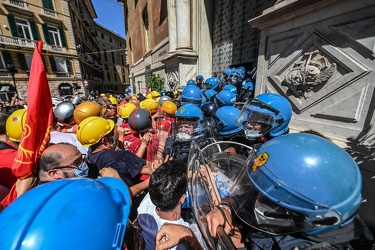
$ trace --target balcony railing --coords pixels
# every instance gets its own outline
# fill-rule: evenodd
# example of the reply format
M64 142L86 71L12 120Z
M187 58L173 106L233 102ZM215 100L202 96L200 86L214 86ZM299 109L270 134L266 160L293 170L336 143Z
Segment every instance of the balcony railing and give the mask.
M19 46L20 47L35 48L36 44L36 41L34 40L27 39L16 37L1 35L0 36L0 44L9 45ZM67 54L67 49L64 47L54 45L50 45L45 43L43 43L43 49L49 51L50 51Z
M5 69L0 69L0 77L11 77L11 74Z
M54 45L47 45L47 50L50 50L54 52L67 53L67 51L65 47L58 46Z
M27 39L16 37L1 35L0 36L0 44L13 45L23 47L31 48L35 48L36 41L34 40ZM46 47L44 43L43 45L43 49L46 49Z
M28 9L28 3L24 0L7 0L7 3L14 6L25 9Z
M57 12L56 12L53 10L43 8L43 10L42 8L43 14L54 17L56 18L57 16Z

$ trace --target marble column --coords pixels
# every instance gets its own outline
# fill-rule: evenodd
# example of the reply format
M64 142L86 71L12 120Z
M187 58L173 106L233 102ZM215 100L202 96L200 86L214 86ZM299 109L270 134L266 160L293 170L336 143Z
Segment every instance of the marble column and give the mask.
M176 7L177 29L177 50L192 50L191 40L190 19L190 1L188 0L177 0L176 3Z
M173 52L176 50L177 44L177 38L176 36L177 32L176 27L177 29L176 20L176 5L175 0L168 0L168 23L169 43L169 52Z

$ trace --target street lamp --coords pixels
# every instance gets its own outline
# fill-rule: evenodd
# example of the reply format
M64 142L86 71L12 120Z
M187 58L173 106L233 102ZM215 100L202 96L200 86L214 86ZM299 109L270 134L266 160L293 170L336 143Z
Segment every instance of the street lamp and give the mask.
M9 72L12 76L13 81L17 96L18 95L19 95L16 84L15 78L15 74L19 72L18 71L13 64L7 64L7 72Z

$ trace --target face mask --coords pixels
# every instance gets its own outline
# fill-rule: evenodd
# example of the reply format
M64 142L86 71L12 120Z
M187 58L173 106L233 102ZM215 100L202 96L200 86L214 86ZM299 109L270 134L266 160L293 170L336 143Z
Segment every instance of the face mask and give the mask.
M75 169L74 168L74 172L76 176L77 177L86 177L88 176L89 168L86 162L83 162L82 164Z
M181 133L176 134L176 139L182 141L186 141L191 140L192 136L186 133L183 132Z
M253 139L258 138L263 136L263 134L259 132L262 132L260 131L253 130L247 129L245 130L244 131L246 138L250 140L251 139Z

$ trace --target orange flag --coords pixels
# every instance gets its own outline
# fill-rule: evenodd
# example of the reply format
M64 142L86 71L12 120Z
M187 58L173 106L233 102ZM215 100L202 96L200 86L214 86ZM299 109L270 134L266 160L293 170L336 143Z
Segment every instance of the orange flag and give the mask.
M37 41L32 60L28 88L28 100L27 113L24 130L22 135L17 154L12 166L12 172L17 178L22 180L31 176L37 168L39 158L49 141L51 128L53 119L53 112L51 95L44 65L42 58L42 51L43 41ZM17 197L14 185L11 191L7 197L2 201L2 205L5 207Z

